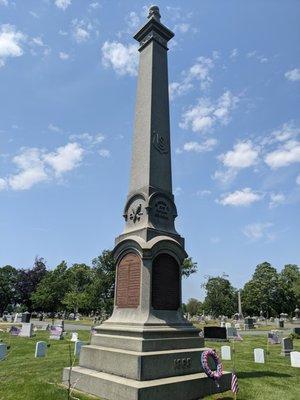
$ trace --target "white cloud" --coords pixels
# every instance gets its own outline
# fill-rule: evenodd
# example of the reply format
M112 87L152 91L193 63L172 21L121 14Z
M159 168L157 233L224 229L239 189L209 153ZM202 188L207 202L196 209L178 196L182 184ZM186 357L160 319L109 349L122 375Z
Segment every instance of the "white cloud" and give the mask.
M179 124L181 128L186 129L191 128L195 132L203 132L207 131L212 128L217 124L226 125L230 122L230 113L235 107L239 100L238 97L233 95L230 91L226 91L219 98L214 105L208 98L202 98L198 100L198 104L190 108L182 114L182 122Z
M198 190L196 193L197 196L201 198L203 198L210 195L211 193L211 191L206 189L202 190Z
M0 5L7 6L8 6L8 0L0 0Z
M298 175L296 179L296 184L300 185L300 175Z
M72 141L81 141L92 147L102 143L105 138L104 134L98 133L94 135L93 135L87 132L83 132L85 133L78 134L74 134L69 136L69 139Z
M257 148L255 148L250 140L246 141L241 141L235 144L233 150L229 151L226 154L222 154L218 157L222 162L225 167L232 168L240 169L249 167L255 165L257 162L259 153Z
M183 21L182 23L176 24L174 28L175 33L177 31L179 31L181 33L186 33L188 32L190 28L190 24L188 23L184 23Z
M54 132L61 133L62 131L63 130L59 127L51 123L48 125L48 128L49 130Z
M82 43L88 40L90 36L90 35L89 31L84 28L85 27L79 26L75 26L73 31L73 35L77 43Z
M229 168L230 169L222 170L216 170L212 177L213 179L217 180L226 185L227 184L233 181L236 177L238 172L237 169Z
M283 142L295 137L297 137L300 133L300 129L295 127L295 125L291 122L287 122L282 125L280 129L276 130L271 133L271 141Z
M137 46L130 44L127 46L119 42L110 42L106 41L102 47L102 61L103 65L107 68L112 67L117 74L121 75L125 75L127 74L133 76L137 75L138 59L138 55Z
M72 170L78 166L82 160L84 151L82 147L78 143L74 142L61 147L57 148L55 152L49 153L44 155L44 161L53 168L54 172L55 172L56 176L61 176L62 173L67 172Z
M10 57L19 57L23 55L23 50L21 44L25 41L26 37L21 31L17 31L15 27L9 24L5 24L0 26L0 67L5 65L6 59Z
M62 60L68 60L70 58L69 54L68 54L64 52L59 52L59 58Z
M101 149L98 151L98 153L99 155L104 158L109 158L110 156L111 155L109 150L107 149L103 149L105 148Z
M260 223L255 223L247 225L245 227L243 230L243 234L251 240L255 241L264 238L270 240L274 239L274 235L269 232L269 228L273 226L273 224L268 222L266 223L262 223L258 222Z
M245 189L235 191L235 192L222 195L220 200L218 200L219 203L223 205L240 206L247 206L251 204L260 200L261 200L262 196L259 194L255 192L253 192L251 188L243 188Z
M132 11L131 11L126 19L126 22L128 26L131 30L137 29L141 23L139 15L136 12Z
M269 61L268 58L260 54L256 51L250 51L252 52L248 52L246 56L248 57L246 58L251 58L256 60L260 62L261 63L267 63Z
M215 147L218 142L216 139L210 138L212 139L208 139L201 143L195 142L196 141L190 142L188 142L184 144L183 149L184 151L191 152L201 153L203 152L212 151Z
M72 1L73 0L55 0L55 5L59 8L63 10L65 10L71 5Z
M170 98L171 100L186 93L194 87L194 81L200 81L200 86L203 90L208 88L212 81L210 73L214 66L214 62L215 56L213 58L199 57L196 62L189 70L182 73L183 79L179 82L174 82L170 83L169 88Z
M235 48L231 50L229 58L230 57L231 59L235 59L238 55L238 50L239 49Z
M285 78L290 81L299 81L300 79L300 70L299 68L295 68L295 69L287 71L285 74Z
M285 195L282 193L271 193L270 196L269 208L274 208L278 206L279 205L284 203L286 199Z
M7 180L3 178L0 178L0 191L1 191L7 188Z
M267 165L273 169L276 169L282 167L288 166L294 163L300 162L300 142L294 140L290 140L285 142L282 146L271 152L266 155L264 159Z
M48 178L42 158L42 153L40 149L34 148L30 148L28 149L24 149L19 155L14 157L13 161L17 166L20 172L16 174L9 177L8 180L9 186L14 190L23 190L30 189L34 185L40 182L46 181Z
M89 8L92 9L96 9L100 8L100 4L97 2L93 2L89 4Z

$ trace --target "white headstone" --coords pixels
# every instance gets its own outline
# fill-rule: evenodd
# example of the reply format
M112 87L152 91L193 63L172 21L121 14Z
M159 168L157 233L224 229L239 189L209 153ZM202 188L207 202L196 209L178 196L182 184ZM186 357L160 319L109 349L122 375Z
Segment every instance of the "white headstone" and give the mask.
M71 342L72 340L72 342L76 342L78 339L78 333L76 332L72 332Z
M300 368L300 352L296 351L292 351L290 354L291 364L292 367Z
M39 341L36 343L35 356L36 358L43 357L45 357L46 353L47 345L47 343L43 341Z
M6 344L2 343L0 343L0 361L4 359L5 359L7 352L7 348Z
M240 330L241 328L240 323L236 323L235 326L236 329Z
M33 324L31 323L22 323L22 327L19 336L24 337L32 337L33 333Z
M225 327L225 322L223 321L220 322L220 327Z
M221 356L222 360L231 360L231 350L230 346L221 346Z
M225 325L226 328L231 328L231 326L232 326L230 322L226 322Z
M264 349L259 348L255 348L257 349L254 349L254 362L257 363L265 363L264 353Z
M63 337L63 331L62 327L53 325L53 326L50 327L50 339L55 340L61 340Z
M79 357L82 345L84 345L84 342L79 340L78 339L75 343L74 354L74 356Z

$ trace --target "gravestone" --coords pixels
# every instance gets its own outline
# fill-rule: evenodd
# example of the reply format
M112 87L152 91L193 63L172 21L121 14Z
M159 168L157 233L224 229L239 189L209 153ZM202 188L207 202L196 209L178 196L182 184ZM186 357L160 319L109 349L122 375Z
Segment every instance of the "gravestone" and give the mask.
M209 326L204 326L204 338L207 339L212 340L227 340L227 334L226 329L225 327Z
M233 339L238 338L238 334L236 328L231 327L227 327L226 329L227 335L227 339Z
M7 345L3 343L0 343L0 361L5 359L7 352Z
M256 348L255 350L254 348L254 362L257 363L265 363L264 352L264 350L260 348Z
M300 335L300 327L294 327L292 330L293 333L297 335Z
M289 356L289 355L293 350L293 340L291 338L287 337L282 339L282 348L281 355L284 356Z
M36 343L35 354L35 358L44 357L46 356L47 344L47 343L43 341L39 341Z
M232 326L230 322L226 322L225 324L225 328L231 328Z
M235 326L236 329L239 330L241 329L241 327L240 323L236 323Z
M231 347L229 346L221 346L221 356L222 360L231 360Z
M14 319L14 323L21 323L22 321L22 314L16 313Z
M72 342L76 342L78 339L78 333L76 332L72 332L71 342L72 340Z
M249 330L254 329L254 319L250 317L246 317L244 321L244 324L245 330Z
M79 357L81 349L81 348L84 344L84 342L79 340L78 339L75 343L74 352L74 356Z
M53 340L59 340L63 339L63 330L61 326L57 326L53 325L50 328L50 339Z
M220 327L225 328L225 322L223 321L220 322Z
M79 366L64 369L63 380L67 384L71 373L71 384L76 383L76 389L110 400L143 400L147 399L164 400L194 400L218 392L226 391L230 388L231 374L225 372L218 382L219 389L204 375L199 361L204 348L204 341L199 336L199 329L189 322L182 313L181 268L187 256L184 245L184 239L176 232L175 221L177 213L172 186L168 79L168 65L167 60L168 42L174 35L161 21L158 6L150 6L148 20L134 36L139 43L139 65L133 141L130 185L123 213L125 227L122 233L116 238L113 253L116 263L114 308L111 317L96 328L97 333L91 337L91 345L83 346L80 353ZM120 180L124 179L122 172L125 167L120 165ZM226 328L217 328L222 330L226 340Z
M21 337L25 337L29 338L33 336L33 324L31 323L22 323L22 327L20 332L19 335Z
M277 331L270 331L268 334L268 342L271 344L280 344L281 342L281 337L279 336L279 332Z
M63 319L59 319L55 321L55 326L61 327L63 332L64 332L64 321Z
M19 336L19 335L21 331L21 329L15 326L11 326L10 330L9 328L9 333L13 336Z
M296 351L292 351L290 354L291 366L293 367L300 368L300 352Z

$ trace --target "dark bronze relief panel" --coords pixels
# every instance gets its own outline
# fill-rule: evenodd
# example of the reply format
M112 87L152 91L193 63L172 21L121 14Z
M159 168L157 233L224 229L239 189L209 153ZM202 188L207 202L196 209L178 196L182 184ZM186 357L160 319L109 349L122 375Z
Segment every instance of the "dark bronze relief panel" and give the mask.
M124 256L118 265L117 270L117 278L116 301L116 305L121 308L137 308L140 303L140 291L141 269L141 260L135 253L130 253Z

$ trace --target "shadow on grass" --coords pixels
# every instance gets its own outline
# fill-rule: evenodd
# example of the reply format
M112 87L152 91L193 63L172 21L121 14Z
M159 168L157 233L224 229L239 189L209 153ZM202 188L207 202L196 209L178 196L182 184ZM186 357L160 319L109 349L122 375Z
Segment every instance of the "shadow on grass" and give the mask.
M240 372L237 374L239 379L255 378L264 377L274 377L281 378L286 377L284 378L292 377L292 375L287 374L283 373L279 373L270 371L251 371L247 372Z

